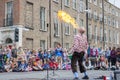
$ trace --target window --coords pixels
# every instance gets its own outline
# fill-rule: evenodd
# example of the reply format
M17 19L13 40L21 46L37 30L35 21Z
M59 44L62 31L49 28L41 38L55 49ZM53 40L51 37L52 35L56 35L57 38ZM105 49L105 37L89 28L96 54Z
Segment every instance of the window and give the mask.
M107 24L107 19L105 15L104 18L104 23Z
M107 13L107 4L104 4L104 9Z
M115 14L115 10L113 9L112 8L111 12L114 16Z
M68 51L69 47L69 43L66 43L66 48Z
M58 0L53 0L53 1L58 3L60 1Z
M95 25L94 33L95 35L95 42L97 45L97 26Z
M102 2L99 3L100 8L102 8ZM100 1L101 1L102 0L100 0Z
M80 19L80 27L83 27L84 25L84 20L82 19Z
M91 8L89 8L88 17L90 20L92 17L92 12Z
M40 7L40 30L42 30L46 31L47 26L46 25L46 18L45 13L46 15L45 10L45 8L44 7Z
M76 9L77 7L77 2L76 1L78 0L73 0L73 9Z
M77 29L73 29L75 30L73 32L75 36L77 33Z
M104 33L104 41L107 42L107 30L105 28Z
M100 28L100 41L104 40L103 39L103 30L101 26Z
M113 36L114 40L114 44L116 44L116 32L114 32L114 38Z
M8 26L12 26L13 24L13 2L11 1L9 2L7 2L7 4L6 9L7 7L6 14L6 25Z
M99 19L102 23L102 13L100 13L99 15Z
M79 12L84 12L85 8L84 6L84 2L82 1L80 1L79 10Z
M112 32L111 30L109 36L110 34L110 42L112 42Z
M57 12L54 12L54 36L57 37L59 36L59 25L57 16Z
M116 10L116 16L118 16L118 12Z
M93 0L93 2L96 6L97 4L97 0Z
M113 28L115 24L114 23L115 21L113 17L112 22L112 23Z
M65 4L65 6L69 6L70 3L68 2L71 0L64 0Z
M88 2L92 3L92 0L88 0Z
M5 42L5 43L9 44L14 42L13 41L11 38L7 38Z
M108 10L109 13L111 13L111 6L110 8L111 4L110 3Z
M116 28L119 28L119 24L117 20L116 23Z
M26 14L25 19L26 27L31 28L33 28L33 3L27 2L26 7L26 12L25 16Z
M97 11L95 10L93 14L94 14L94 20L97 20Z
M117 33L117 44L119 44L119 33Z
M40 40L40 46L42 50L45 50L46 48L45 44L45 40Z
M33 49L33 39L31 38L26 38L26 44L28 44L24 46L27 47L29 49Z
M65 33L66 35L70 35L70 25L66 23L65 24Z
M112 25L111 24L110 16L108 16L108 20L106 21L108 21L108 25Z
M113 30L111 35L112 37L112 42L114 42L114 31Z
M88 27L89 39L92 39L92 27L90 23Z
M112 32L113 31L109 30L109 41L112 42Z

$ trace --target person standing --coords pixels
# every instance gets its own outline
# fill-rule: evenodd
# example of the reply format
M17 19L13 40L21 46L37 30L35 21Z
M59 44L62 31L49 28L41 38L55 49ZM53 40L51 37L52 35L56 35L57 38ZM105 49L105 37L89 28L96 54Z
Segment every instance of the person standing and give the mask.
M63 50L60 43L57 43L57 46L55 50L56 59L59 66L59 69L62 69L62 65L63 57Z
M105 56L107 60L108 64L108 69L110 69L110 65L111 59L110 58L111 48L110 46L108 50L108 47L105 52Z
M79 69L81 73L84 73L84 77L81 79L89 79L88 75L87 74L86 70L83 64L83 61L84 55L86 52L88 48L88 44L86 35L83 33L85 33L85 29L83 27L78 29L79 34L75 35L73 44L72 49L73 55L72 53L71 65L72 71L74 75L74 80L79 80L77 69L77 65L76 65L78 61L78 63Z
M111 60L111 65L112 67L115 66L116 62L116 48L114 46L113 49L112 49L110 54Z
M17 59L17 48L15 44L12 48L11 53L12 58Z

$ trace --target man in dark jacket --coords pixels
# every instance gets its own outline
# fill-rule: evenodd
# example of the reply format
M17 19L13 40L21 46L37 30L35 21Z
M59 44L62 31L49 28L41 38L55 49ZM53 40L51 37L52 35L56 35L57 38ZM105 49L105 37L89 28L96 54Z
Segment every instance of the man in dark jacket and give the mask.
M115 66L116 62L116 48L114 46L113 49L112 49L110 54L111 60L111 66Z
M13 58L17 58L17 50L16 46L13 46L11 51L12 55Z

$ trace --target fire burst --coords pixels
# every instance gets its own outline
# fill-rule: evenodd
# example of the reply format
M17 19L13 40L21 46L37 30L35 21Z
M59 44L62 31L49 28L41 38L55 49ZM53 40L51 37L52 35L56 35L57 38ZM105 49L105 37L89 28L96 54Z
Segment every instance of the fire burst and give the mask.
M79 28L77 23L76 23L75 19L71 17L68 13L65 12L60 10L59 12L58 10L58 18L63 21L67 23L69 23L75 28Z

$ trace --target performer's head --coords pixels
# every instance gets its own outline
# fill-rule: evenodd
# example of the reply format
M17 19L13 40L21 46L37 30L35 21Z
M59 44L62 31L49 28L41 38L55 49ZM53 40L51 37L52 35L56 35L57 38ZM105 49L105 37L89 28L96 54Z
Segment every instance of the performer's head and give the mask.
M83 27L81 27L78 29L79 33L84 34L85 32L85 28Z

